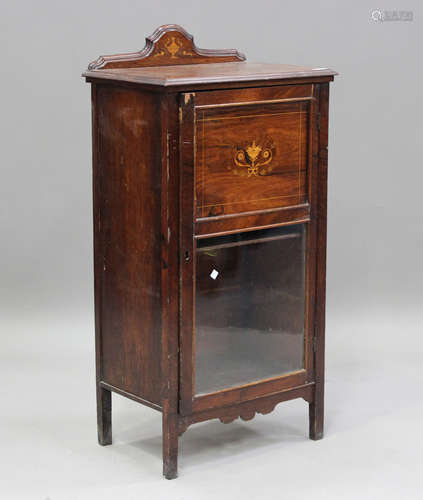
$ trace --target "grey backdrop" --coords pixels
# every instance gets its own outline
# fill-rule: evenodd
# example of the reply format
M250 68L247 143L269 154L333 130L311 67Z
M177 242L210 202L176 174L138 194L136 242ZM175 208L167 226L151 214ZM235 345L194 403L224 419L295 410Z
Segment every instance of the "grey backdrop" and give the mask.
M1 247L1 382L0 414L2 430L0 489L7 492L6 498L142 498L155 488L154 498L276 498L375 498L418 498L421 463L422 374L421 369L422 335L423 221L421 204L422 164L422 80L421 49L423 41L421 2L321 2L245 1L75 1L2 1L0 8L1 86ZM104 450L96 445L93 341L90 92L80 75L90 61L102 54L141 49L146 35L164 23L179 23L195 36L196 45L206 48L237 48L246 54L248 60L334 67L340 74L331 86L329 168L326 439L316 443L307 440L306 406L300 400L279 407L271 415L225 426L215 421L192 427L181 440L180 479L170 483L161 479L160 415L115 396L114 425L115 445ZM370 12L375 9L414 10L414 22L374 22ZM307 469L307 481L300 476Z

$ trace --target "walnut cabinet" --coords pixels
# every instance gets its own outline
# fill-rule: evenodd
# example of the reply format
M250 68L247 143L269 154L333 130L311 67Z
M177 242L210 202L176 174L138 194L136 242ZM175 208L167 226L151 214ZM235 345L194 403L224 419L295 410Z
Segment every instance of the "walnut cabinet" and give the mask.
M271 412L278 403L300 397L309 404L310 439L321 439L323 432L326 219L328 118L329 83L336 73L329 69L245 62L245 57L235 50L208 50L196 48L191 35L175 24L158 28L140 52L99 57L83 75L92 88L95 300L98 432L100 445L111 444L111 392L123 395L162 413L164 476L170 479L177 476L178 437L192 424L214 418L226 423Z

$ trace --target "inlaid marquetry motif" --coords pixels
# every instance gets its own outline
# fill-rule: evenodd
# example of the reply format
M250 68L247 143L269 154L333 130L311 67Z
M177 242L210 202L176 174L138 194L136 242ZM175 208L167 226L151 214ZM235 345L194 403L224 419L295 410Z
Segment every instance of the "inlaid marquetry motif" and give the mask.
M176 55L179 51L182 46L182 43L175 40L175 37L171 37L170 41L167 42L165 46L171 56L171 58L175 58Z
M273 168L271 164L273 157L274 146L271 140L267 140L265 144L258 143L254 140L245 147L236 147L233 156L233 165L229 165L228 168L233 173L242 177L252 177L261 175L265 175L271 172Z
M154 56L155 57L170 56L171 59L175 59L179 56L183 55L184 56L193 56L195 55L193 51L186 50L181 40L178 39L173 35L167 42L162 45L163 48L158 49Z

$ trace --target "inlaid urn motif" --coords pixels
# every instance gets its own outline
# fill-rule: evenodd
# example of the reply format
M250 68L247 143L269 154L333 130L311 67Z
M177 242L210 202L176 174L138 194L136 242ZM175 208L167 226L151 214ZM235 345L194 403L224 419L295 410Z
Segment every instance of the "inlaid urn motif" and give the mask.
M244 146L236 146L233 155L233 165L228 166L229 171L230 170L236 175L243 177L249 177L262 176L268 174L272 171L273 167L271 164L275 152L273 143L271 139L266 139L263 141L255 141L249 142Z

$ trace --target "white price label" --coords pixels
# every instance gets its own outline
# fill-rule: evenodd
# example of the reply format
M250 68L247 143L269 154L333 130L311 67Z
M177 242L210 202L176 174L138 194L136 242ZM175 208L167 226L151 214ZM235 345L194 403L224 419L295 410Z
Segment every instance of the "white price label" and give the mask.
M213 270L210 275L210 277L214 280L218 277L219 273L217 270L213 269Z

